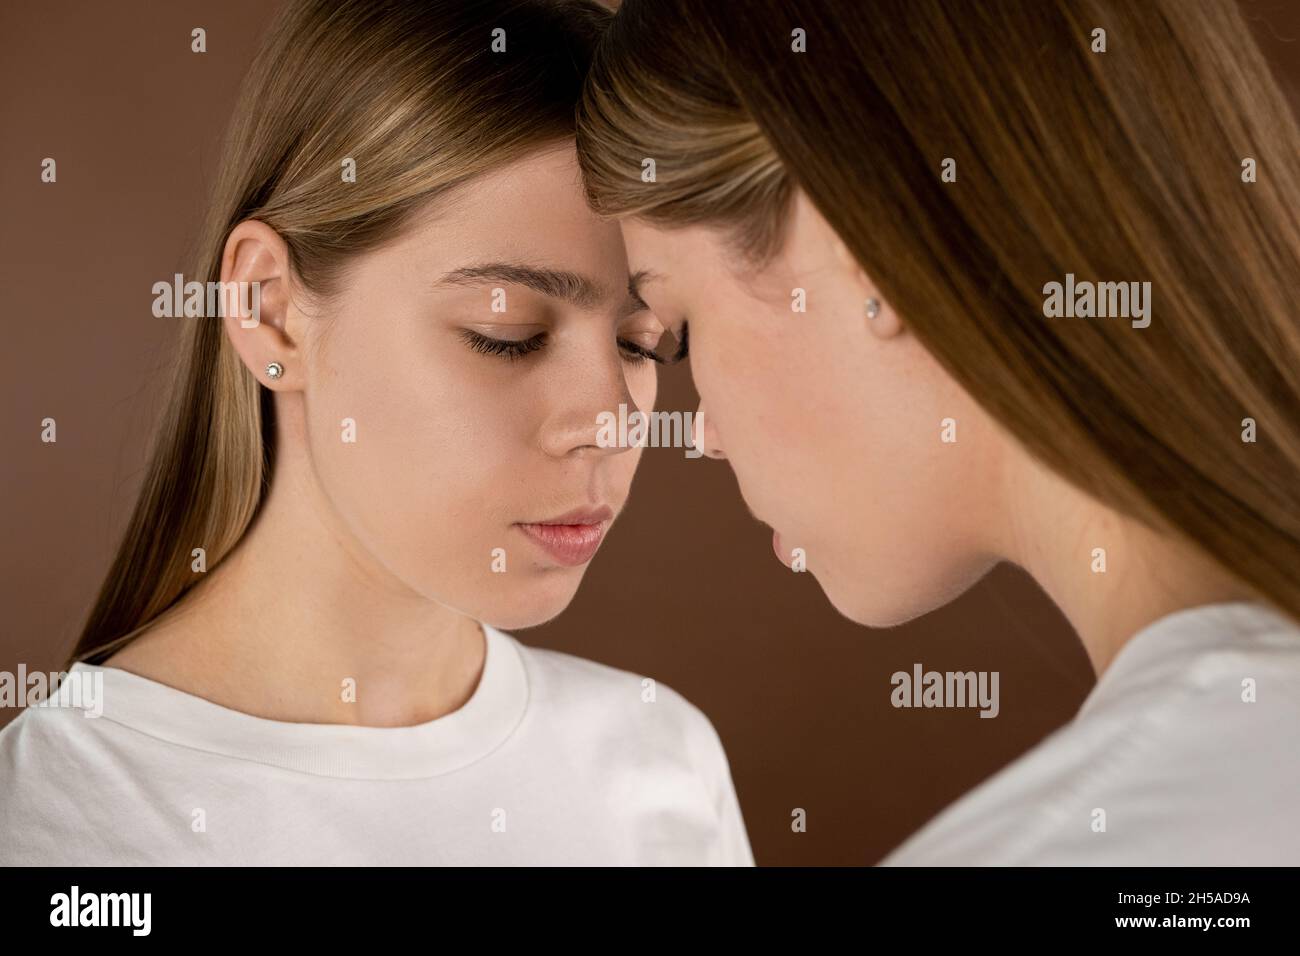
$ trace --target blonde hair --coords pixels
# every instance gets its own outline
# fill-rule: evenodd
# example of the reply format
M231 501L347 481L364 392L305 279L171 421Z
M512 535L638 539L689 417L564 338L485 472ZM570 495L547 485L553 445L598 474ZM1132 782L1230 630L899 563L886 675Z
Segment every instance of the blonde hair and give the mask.
M593 208L670 227L701 224L726 230L754 266L780 251L789 197L796 186L807 194L919 340L963 387L1034 455L1082 490L1161 531L1183 538L1294 618L1300 618L1300 361L1297 280L1300 275L1300 130L1234 3L1223 0L1010 0L955 4L945 0L879 0L870 4L752 0L740 14L707 0L626 0L597 52L579 111L577 146ZM1044 286L1071 273L1093 280L1149 279L1157 306L1151 327L1044 317ZM642 158L655 158L657 182L640 181ZM958 180L946 183L939 174L947 158L956 158ZM1098 26L1109 34L1107 52L1093 51ZM808 52L794 50L792 28L803 30ZM1243 442L1248 418L1256 422L1256 442ZM1256 161L1257 182L1243 175L1246 158Z
M449 0L439 3L407 3L400 0L291 0L275 21L241 89L190 278L218 281L224 244L235 224L254 218L272 227L287 244L295 281L314 295L327 297L344 261L395 236L433 199L538 147L571 136L583 74L610 13L589 0ZM259 509L274 472L274 415L270 396L238 359L218 319L192 320L183 333L181 357L140 496L117 554L69 660L99 663L178 602L199 577L191 568L191 549L204 547L211 568L237 544ZM342 181L343 159L356 161L355 183Z

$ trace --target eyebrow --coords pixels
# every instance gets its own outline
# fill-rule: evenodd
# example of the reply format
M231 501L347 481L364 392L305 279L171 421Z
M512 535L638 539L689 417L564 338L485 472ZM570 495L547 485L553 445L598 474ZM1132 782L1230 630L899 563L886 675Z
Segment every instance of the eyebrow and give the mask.
M644 307L641 295L641 289L645 284L662 279L664 275L642 268L629 276L628 289L630 295Z
M510 262L488 262L454 269L441 277L434 285L475 285L489 280L521 285L547 296L571 303L583 309L594 309L609 297L604 285L583 275L570 271ZM644 307L629 281L629 294L638 308Z

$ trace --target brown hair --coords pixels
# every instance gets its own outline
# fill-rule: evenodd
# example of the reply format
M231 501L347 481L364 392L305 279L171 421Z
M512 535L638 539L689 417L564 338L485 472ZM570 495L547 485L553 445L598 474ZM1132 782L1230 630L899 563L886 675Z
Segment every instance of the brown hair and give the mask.
M610 13L592 0L450 0L438 3L408 3L401 0L291 0L280 13L242 86L190 279L218 281L225 239L240 221L256 218L274 228L289 248L294 280L314 295L326 296L344 261L395 236L435 197L549 142L571 136L583 76ZM234 547L254 518L273 475L274 427L271 398L237 357L219 320L191 320L183 334L180 362L142 490L122 543L69 661L99 663L177 602L200 576L191 570L191 549L204 547L210 568ZM356 162L356 182L343 182L341 162L348 157Z
M597 52L579 111L577 147L593 209L669 227L699 223L723 229L755 266L779 252L789 197L796 187L807 194L915 335L960 384L1034 454L1079 488L1154 527L1184 537L1291 616L1300 618L1300 327L1296 317L1300 266L1300 130L1234 3L1223 0L1007 0L955 4L945 0L881 0L868 4L752 0L741 14L708 0L626 0ZM1044 318L1044 285L1070 273L1088 281L1149 280L1158 305L1150 328L1134 329L1126 322ZM657 182L641 182L642 159L655 158ZM1246 417L1258 423L1257 442L1242 441ZM957 181L940 178L947 158L956 159ZM1245 182L1245 159L1255 160L1259 181ZM1093 52L1097 28L1105 30L1106 52ZM796 52L797 29L804 31L807 52Z

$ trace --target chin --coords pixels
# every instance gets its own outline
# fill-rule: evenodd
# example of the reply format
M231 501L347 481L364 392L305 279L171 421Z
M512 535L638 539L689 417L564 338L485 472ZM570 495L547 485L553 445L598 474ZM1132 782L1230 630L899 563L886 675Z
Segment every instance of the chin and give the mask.
M993 564L981 562L978 567L968 567L945 574L937 573L922 580L891 580L888 575L863 573L860 580L875 583L868 591L852 580L848 581L819 576L818 580L828 599L838 612L853 622L866 627L883 629L900 626L951 603L977 583L992 568Z
M844 617L861 626L878 629L892 628L902 625L935 609L939 604L924 604L902 603L894 601L868 600L861 594L834 594L822 587L833 607Z
M581 574L566 574L560 575L542 575L500 601L490 602L473 616L485 624L503 631L511 631L540 626L560 615L571 603L581 579Z

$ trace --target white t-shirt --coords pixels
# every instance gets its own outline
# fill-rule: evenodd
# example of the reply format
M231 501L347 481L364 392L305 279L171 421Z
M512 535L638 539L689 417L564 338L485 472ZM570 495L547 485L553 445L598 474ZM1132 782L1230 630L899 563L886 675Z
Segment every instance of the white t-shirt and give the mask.
M885 865L1300 865L1300 626L1264 605L1233 602L1186 609L1155 621L1128 641L1101 676L1074 720L939 814L881 862Z
M245 714L115 667L74 664L59 691L66 706L30 706L0 732L0 865L754 865L722 743L706 715L671 688L657 683L651 702L639 676L570 655L521 645L514 637L485 626L487 649L481 680L469 701L458 711L417 726L390 728L280 722ZM91 701L100 675L103 694Z

